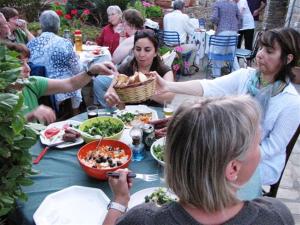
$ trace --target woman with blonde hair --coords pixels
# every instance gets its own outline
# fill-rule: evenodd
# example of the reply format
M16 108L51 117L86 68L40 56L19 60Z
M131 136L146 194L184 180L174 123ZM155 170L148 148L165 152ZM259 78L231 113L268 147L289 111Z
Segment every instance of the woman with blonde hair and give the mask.
M134 207L122 216L120 208L109 208L103 225L116 224L165 224L187 224L191 225L204 224L258 224L273 225L294 224L293 218L288 208L277 199L264 197L249 201L242 201L237 198L236 193L240 186L247 182L255 171L260 159L259 143L260 139L260 111L256 102L247 96L235 96L231 97L211 98L202 98L194 104L187 104L180 106L171 120L167 130L165 154L165 168L166 184L177 196L179 200L159 207L152 203L147 203ZM114 194L114 202L126 208L130 198L129 189L132 185L131 180L127 180L127 170L119 170L120 178L110 178L109 183Z

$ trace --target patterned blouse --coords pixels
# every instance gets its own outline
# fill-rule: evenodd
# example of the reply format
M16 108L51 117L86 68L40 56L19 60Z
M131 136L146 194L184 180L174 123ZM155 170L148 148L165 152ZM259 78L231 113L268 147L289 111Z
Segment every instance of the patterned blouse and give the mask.
M81 68L79 60L73 48L72 43L68 40L57 35L51 32L43 32L40 36L30 41L27 45L30 50L31 55L29 61L37 65L41 65L46 67L46 76L53 79L61 79L68 78L75 75L80 72ZM69 98L74 97L81 98L81 90L76 90L78 91L67 93L60 93L55 95L56 101L62 101Z
M237 6L236 2L232 2L228 0L220 0L216 2L215 2L213 6L213 12L211 18L212 23L216 25L217 27L216 34L217 34L223 31L236 31L236 32L240 29L241 23L241 15Z

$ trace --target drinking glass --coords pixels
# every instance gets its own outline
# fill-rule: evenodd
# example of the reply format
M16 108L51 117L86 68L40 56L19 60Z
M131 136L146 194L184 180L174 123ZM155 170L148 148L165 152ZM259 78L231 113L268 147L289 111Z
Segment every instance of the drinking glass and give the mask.
M164 101L164 103L163 112L166 118L167 118L173 115L174 109L174 108L170 101Z
M88 106L87 109L87 114L89 119L92 118L97 117L98 115L98 107L94 105L90 105L92 106Z

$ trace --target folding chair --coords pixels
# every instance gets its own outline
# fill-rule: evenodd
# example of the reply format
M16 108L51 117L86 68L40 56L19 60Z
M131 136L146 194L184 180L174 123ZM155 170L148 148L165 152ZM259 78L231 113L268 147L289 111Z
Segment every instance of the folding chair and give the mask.
M286 148L286 158L284 167L282 171L279 179L275 184L271 185L270 184L270 188L269 192L267 192L263 191L263 196L266 196L276 198L277 194L280 184L285 168L293 149L296 142L299 136L300 132L300 123L296 131L288 144Z
M237 39L237 35L226 36L218 35L212 35L209 40L208 61L207 69L206 72L206 76L207 74L209 69L219 68L220 69L223 67L223 63L222 64L222 65L214 65L214 62L223 62L227 62L227 66L230 72L232 71L234 59L236 54Z
M252 52L251 50L238 48L236 51L236 54L237 58L242 58L247 66L251 66L253 59L255 58L258 51L259 45L258 47L258 42L262 34L262 31L261 31L257 33L254 40L253 45Z
M179 33L175 31L164 31L160 30L159 32L158 30L158 37L161 45L165 45L169 47L175 47L180 45L180 42Z

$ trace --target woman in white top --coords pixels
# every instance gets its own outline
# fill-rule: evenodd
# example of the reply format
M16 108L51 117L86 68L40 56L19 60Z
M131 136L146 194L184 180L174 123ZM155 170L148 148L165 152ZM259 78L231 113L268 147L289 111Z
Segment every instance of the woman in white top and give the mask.
M244 38L245 44L245 49L252 50L252 45L253 41L254 31L255 26L254 19L250 10L248 6L247 0L235 0L239 9L240 13L242 16L242 27L239 31L238 48L241 48L241 46L243 38Z
M286 154L286 147L296 130L300 122L300 97L290 80L294 77L291 70L296 64L300 57L300 33L291 28L284 28L266 31L262 35L260 41L260 48L256 56L257 70L251 69L242 69L225 76L212 80L196 80L184 82L167 82L157 77L159 93L168 91L178 93L205 96L217 96L249 94L259 102L262 108L263 113L262 128L262 133L260 145L261 154L260 171L260 175L262 184L267 185L273 184L277 182L284 167Z

